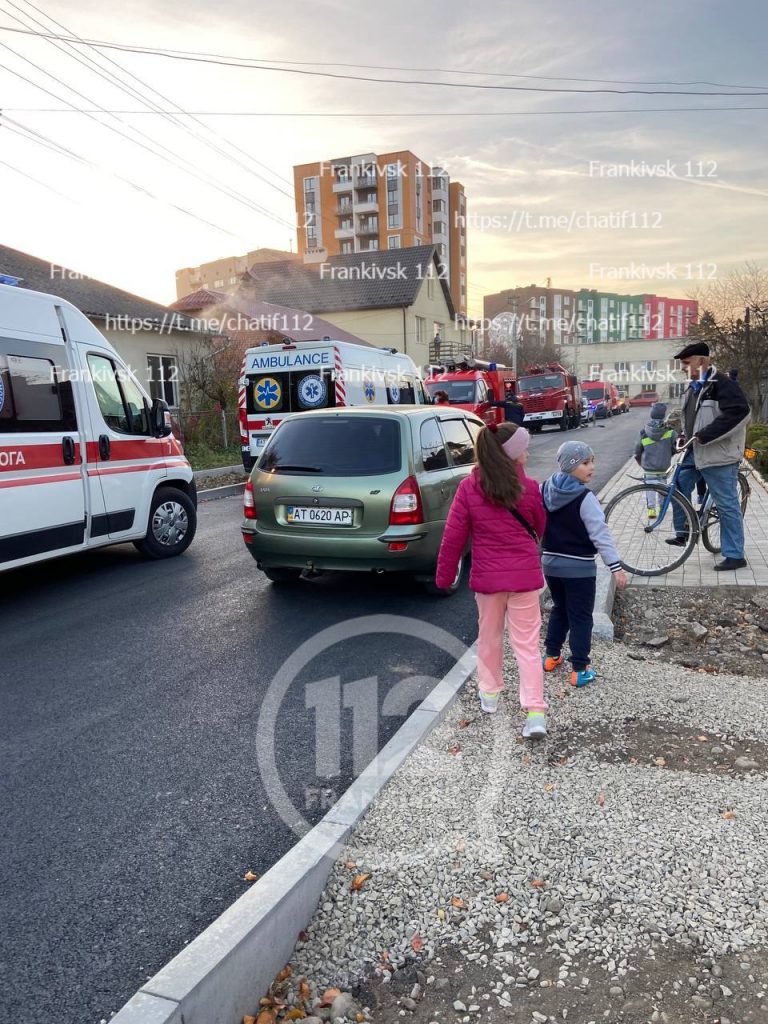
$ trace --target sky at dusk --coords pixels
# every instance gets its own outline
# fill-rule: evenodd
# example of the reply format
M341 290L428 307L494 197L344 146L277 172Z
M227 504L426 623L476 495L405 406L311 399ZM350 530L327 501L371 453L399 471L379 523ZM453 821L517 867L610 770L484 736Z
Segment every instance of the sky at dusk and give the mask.
M768 16L761 2L605 2L427 3L354 4L344 0L287 3L233 0L220 10L194 0L160 6L141 0L106 6L85 0L74 7L59 0L0 0L0 26L48 31L94 40L272 62L292 70L249 69L76 45L77 62L63 43L0 30L0 242L163 303L175 299L175 270L261 247L296 248L292 165L360 153L409 149L464 183L468 202L469 312L481 315L483 295L507 287L534 283L683 296L750 259L764 263L768 230L768 76L763 58ZM493 86L489 89L355 80L350 76ZM627 95L625 90L738 93L742 95ZM171 115L147 114L146 97ZM616 164L630 165L633 174L618 176Z

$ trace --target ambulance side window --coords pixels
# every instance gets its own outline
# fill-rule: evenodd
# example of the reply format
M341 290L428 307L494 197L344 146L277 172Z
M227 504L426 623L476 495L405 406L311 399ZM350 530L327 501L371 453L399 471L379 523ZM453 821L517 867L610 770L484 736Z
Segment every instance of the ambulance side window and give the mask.
M150 436L149 422L142 394L124 370L115 366L112 360L106 357L90 354L88 360L90 375L100 410L107 426L115 432Z
M60 379L60 370L51 359L0 353L0 432L5 433L55 432L77 430L77 425L71 383Z

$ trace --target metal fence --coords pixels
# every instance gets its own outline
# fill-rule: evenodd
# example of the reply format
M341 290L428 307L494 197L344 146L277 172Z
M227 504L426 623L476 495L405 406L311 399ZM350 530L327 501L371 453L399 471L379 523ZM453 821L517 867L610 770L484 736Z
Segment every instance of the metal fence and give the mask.
M213 450L226 449L239 444L239 429L237 408L227 409L188 410L180 407L172 411L174 432L184 446L204 446Z

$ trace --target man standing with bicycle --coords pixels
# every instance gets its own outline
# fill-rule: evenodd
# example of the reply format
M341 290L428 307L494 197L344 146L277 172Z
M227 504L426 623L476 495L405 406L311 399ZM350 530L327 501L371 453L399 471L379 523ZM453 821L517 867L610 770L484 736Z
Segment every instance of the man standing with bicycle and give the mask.
M688 500L698 479L703 478L718 509L723 560L715 565L716 571L730 571L745 567L743 522L738 487L738 469L744 451L747 424L750 418L749 404L738 382L720 371L710 363L708 345L702 341L685 346L676 356L689 378L682 409L682 425L685 441L693 441L684 456L676 487ZM673 511L676 536L667 540L668 544L684 546L687 542L683 512L675 503Z

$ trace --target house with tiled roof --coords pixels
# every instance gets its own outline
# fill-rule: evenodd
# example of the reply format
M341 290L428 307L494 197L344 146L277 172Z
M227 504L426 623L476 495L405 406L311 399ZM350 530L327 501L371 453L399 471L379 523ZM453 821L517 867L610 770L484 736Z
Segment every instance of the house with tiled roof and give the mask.
M441 335L443 356L470 346L462 318L457 318L449 290L434 246L426 245L395 250L359 252L334 256L318 263L305 264L290 260L267 262L252 266L233 290L233 296L249 303L267 303L311 314L372 345L390 347L409 355L417 365L424 366L430 362L431 344L436 332ZM199 314L199 304L207 298L199 291L178 301L175 308Z
M211 335L181 312L146 299L78 272L0 244L0 274L18 287L57 295L78 307L110 342L153 397L164 398L173 407L178 407L184 368L184 351L211 347Z

